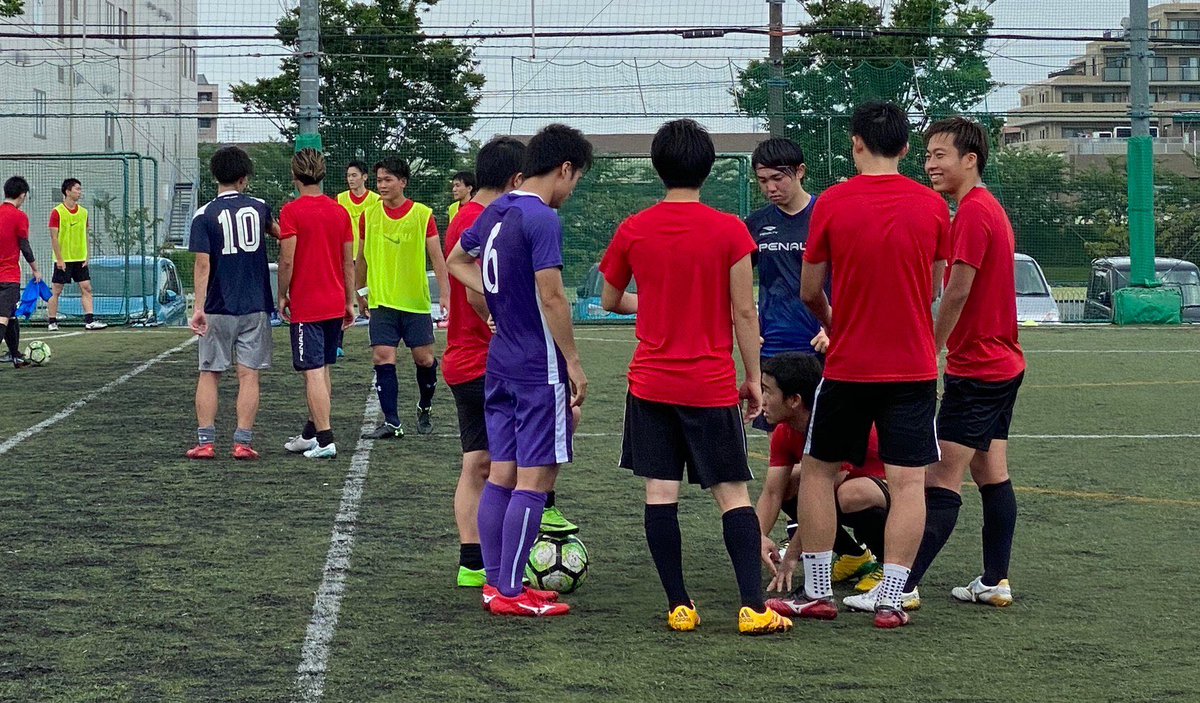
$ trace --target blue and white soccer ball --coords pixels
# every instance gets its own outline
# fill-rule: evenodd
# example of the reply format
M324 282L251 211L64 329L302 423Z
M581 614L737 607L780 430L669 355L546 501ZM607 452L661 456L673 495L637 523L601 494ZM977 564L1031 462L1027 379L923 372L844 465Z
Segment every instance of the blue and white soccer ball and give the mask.
M51 357L52 352L50 346L43 341L31 341L26 348L24 354L26 359L34 365L40 366L48 362Z

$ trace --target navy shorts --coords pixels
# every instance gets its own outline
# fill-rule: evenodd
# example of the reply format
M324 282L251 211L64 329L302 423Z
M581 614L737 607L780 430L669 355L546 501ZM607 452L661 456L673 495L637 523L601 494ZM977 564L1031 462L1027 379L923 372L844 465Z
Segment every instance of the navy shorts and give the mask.
M65 269L60 269L54 265L51 282L54 284L67 285L73 282L78 283L84 282L90 280L90 271L85 262L79 261L74 262L65 262Z
M369 329L370 346L383 346L398 347L402 340L409 349L432 345L434 341L434 333L431 313L415 313L384 307L370 308Z
M864 463L871 426L875 426L878 436L880 457L885 464L900 467L924 468L940 459L934 425L937 400L937 380L910 382L845 382L825 379L819 384L815 397L805 453L822 462L837 463L848 462L859 467Z
M738 406L707 408L672 405L644 400L627 393L620 465L642 478L681 482L686 474L689 483L698 484L706 490L717 484L753 480L753 475L748 466L746 440L741 411Z
M1013 379L1002 382L986 382L945 374L942 400L937 417L937 434L939 440L947 441L981 451L987 451L992 441L1008 439L1017 393L1023 380L1024 372Z
M17 283L0 283L0 317L13 318L19 304L22 292L21 284Z
M573 421L567 384L525 383L510 382L487 375L485 379L485 415L488 444L492 462L516 462L518 467L527 468L567 464L573 459L572 439Z
M341 318L311 323L291 323L290 329L293 363L294 368L298 371L316 370L336 363L338 345L342 322Z

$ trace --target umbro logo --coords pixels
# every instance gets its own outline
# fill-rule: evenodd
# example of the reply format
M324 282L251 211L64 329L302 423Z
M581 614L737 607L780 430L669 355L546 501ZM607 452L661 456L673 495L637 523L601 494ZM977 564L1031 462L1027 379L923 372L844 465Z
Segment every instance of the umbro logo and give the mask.
M543 615L553 609L552 606L548 605L534 606L527 605L522 603L518 606L528 611L537 615Z

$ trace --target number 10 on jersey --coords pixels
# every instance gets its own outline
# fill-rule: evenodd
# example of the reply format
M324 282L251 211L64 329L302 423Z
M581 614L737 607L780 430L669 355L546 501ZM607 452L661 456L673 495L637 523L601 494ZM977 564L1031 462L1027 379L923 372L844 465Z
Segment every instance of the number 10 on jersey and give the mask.
M218 216L218 221L222 229L224 242L221 254L230 255L240 252L253 252L258 250L261 244L262 227L259 213L255 208L247 206L240 209L232 216L229 210L222 210Z

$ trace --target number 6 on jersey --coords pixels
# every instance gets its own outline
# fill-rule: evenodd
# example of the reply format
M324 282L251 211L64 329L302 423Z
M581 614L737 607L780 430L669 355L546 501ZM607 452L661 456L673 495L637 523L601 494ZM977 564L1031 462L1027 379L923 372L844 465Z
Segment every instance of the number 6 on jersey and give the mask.
M499 294L498 267L498 254L493 247L494 243L500 232L502 223L497 223L492 229L484 246L482 272L484 288L488 293Z

